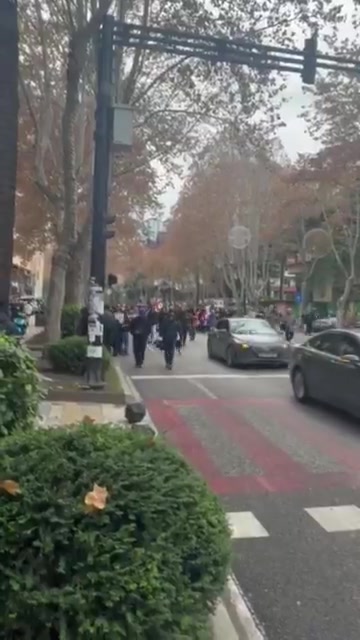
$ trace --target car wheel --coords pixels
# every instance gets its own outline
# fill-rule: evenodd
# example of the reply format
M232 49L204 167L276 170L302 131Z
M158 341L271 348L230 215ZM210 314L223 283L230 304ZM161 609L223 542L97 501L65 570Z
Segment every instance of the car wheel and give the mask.
M308 394L306 382L303 372L298 366L293 372L292 377L292 384L294 395L297 401L302 403L306 402L308 398Z
M231 368L234 367L234 356L233 351L231 347L228 347L227 351L226 352L226 362L227 366Z

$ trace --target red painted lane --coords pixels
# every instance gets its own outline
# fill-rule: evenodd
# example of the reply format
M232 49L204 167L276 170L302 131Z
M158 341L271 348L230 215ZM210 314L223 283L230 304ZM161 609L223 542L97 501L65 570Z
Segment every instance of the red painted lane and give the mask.
M258 476L252 475L226 476L221 473L209 456L205 448L193 434L191 428L177 411L175 406L183 405L183 402L164 401L155 399L147 401L147 407L160 432L182 453L187 460L202 476L214 493L226 496L247 494L282 493L294 493L309 489L360 485L360 474L341 472L333 472L318 474L307 472L302 465L293 460L290 456L277 447L244 420L230 414L219 400L202 399L198 402L191 401L193 406L201 406L213 421L215 416L219 428L224 428L232 441L239 442L245 453L261 468L267 471L264 475ZM301 428L300 438L303 431L303 421ZM271 402L273 408L275 403Z
M275 445L242 416L238 414L235 415L227 405L227 401L220 400L210 407L204 405L203 410L216 425L227 433L232 442L240 444L239 445L247 457L254 462L257 467L261 469L267 474L271 475L275 473L278 476L281 472L282 477L295 475L299 478L309 478L309 473L301 464L297 462L288 454Z
M162 433L179 449L184 456L204 477L208 481L214 478L222 478L218 470L208 455L205 449L197 438L193 434L190 428L180 414L168 403L162 400L148 400L147 407L154 422Z

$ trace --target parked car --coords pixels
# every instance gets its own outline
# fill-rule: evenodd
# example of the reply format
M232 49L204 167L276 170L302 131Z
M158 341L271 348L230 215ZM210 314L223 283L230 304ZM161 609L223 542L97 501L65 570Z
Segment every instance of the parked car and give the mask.
M331 329L335 329L337 325L337 321L336 316L328 316L330 317L316 318L314 321L312 327L313 332L316 333Z
M290 348L284 337L280 334L264 319L243 317L237 318L226 318L218 321L215 329L208 334L207 350L209 358L216 358L225 361L229 367L239 365L270 364L278 366L287 366L289 361Z
M360 335L354 331L338 329L326 331L311 338L301 345L294 348L292 352L290 366L290 377L295 398L300 402L304 402L312 398L343 410L360 417Z

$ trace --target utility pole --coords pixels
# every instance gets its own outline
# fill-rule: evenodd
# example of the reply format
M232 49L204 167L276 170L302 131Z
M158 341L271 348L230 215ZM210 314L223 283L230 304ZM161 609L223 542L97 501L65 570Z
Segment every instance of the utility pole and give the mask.
M106 272L106 231L108 208L108 200L110 165L110 154L112 139L112 125L113 113L112 109L113 77L113 33L114 17L107 15L103 21L100 38L98 57L98 82L96 112L95 145L93 184L93 192L91 262L90 275L101 288L105 288Z
M88 294L88 338L86 372L86 381L89 388L100 389L104 387L103 368L103 336L104 290L106 278L106 242L108 237L106 232L108 205L109 177L110 176L113 112L112 108L113 94L113 28L114 20L113 16L106 15L103 20L102 27L100 32L98 54L98 84L97 91L94 164L93 183L91 260L90 273L90 284Z
M11 286L11 282L13 251L13 240L15 217L16 175L17 171L18 110L19 106L18 101L18 41L17 4L16 0L0 0L0 230L0 305L8 308Z

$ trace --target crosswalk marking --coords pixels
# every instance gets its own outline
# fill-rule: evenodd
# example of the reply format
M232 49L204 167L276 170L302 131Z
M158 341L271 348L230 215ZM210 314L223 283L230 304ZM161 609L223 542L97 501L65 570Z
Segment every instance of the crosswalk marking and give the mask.
M252 512L234 512L230 513L227 513L228 522L231 530L233 539L258 538L269 537L269 534L254 515Z
M267 373L262 373L246 374L242 373L234 374L189 374L175 374L171 372L163 374L155 374L133 375L132 374L131 379L137 381L149 381L168 380L172 381L177 380L210 379L237 379L241 380L250 379L289 379L289 373L275 373L271 371Z
M304 510L326 533L360 531L360 508L355 505L340 505L335 506L304 508ZM241 511L239 512L229 512L226 514L229 526L231 530L233 540L260 538L269 538L270 534L252 512L248 511Z
M334 506L310 508L304 510L328 533L360 530L360 509L354 505L343 505L341 506Z

